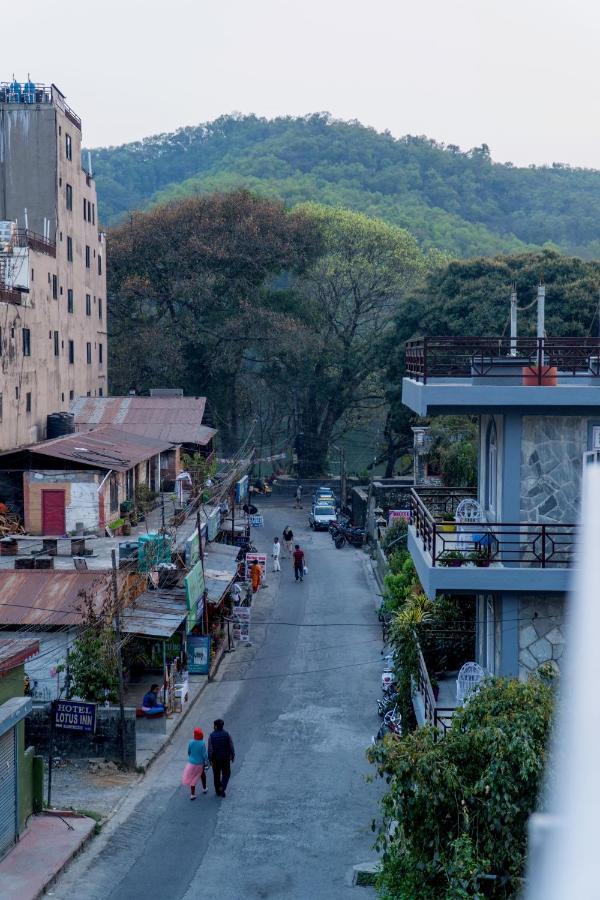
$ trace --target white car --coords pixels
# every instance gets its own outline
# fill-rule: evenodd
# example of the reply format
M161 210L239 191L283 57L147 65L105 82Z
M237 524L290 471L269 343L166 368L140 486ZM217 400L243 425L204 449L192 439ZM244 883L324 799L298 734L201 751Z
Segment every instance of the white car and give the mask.
M331 522L337 520L337 516L335 508L331 505L319 504L315 504L309 516L309 526L315 530L327 530Z

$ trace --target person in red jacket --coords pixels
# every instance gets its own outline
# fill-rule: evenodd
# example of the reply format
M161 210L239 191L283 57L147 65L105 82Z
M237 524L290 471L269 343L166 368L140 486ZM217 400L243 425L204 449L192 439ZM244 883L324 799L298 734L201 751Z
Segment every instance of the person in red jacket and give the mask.
M298 544L296 544L293 556L293 562L295 578L296 581L303 581L305 562L305 554Z

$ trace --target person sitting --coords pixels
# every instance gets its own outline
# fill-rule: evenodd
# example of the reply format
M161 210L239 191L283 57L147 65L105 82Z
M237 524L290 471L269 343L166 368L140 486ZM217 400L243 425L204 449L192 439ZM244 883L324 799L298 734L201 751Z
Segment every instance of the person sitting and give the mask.
M142 709L146 716L162 715L164 713L165 709L164 705L158 702L158 695L159 685L155 683L151 685L150 690L144 696L142 702Z

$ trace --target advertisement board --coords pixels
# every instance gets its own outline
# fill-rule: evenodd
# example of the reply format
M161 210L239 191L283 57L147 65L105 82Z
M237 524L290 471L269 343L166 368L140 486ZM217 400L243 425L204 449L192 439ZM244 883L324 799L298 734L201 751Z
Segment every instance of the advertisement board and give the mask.
M256 528L264 526L264 516L257 514L253 515L249 515L248 519L250 526Z
M190 632L203 612L203 596L205 588L204 576L202 562L199 560L185 577L186 607L188 611L187 622L187 631Z
M95 732L96 722L96 704L78 701L56 700L53 705L54 723L54 727L59 730L91 733Z
M209 541L214 541L220 528L220 520L221 512L220 507L216 506L209 514L207 518L207 535Z
M202 636L188 635L186 642L188 662L188 672L191 674L208 674L210 661L210 636Z
M249 477L250 476L246 475L237 482L235 486L235 500L238 505L244 502L248 499L249 487Z
M245 576L247 580L250 576L250 570L254 562L258 562L261 567L263 578L266 574L267 554L251 553L247 553L245 559Z
M190 568L196 564L200 558L200 542L198 530L196 529L185 542L185 562L187 567Z
M232 635L235 640L243 642L249 642L250 638L251 607L237 606L233 608L231 617L232 621Z

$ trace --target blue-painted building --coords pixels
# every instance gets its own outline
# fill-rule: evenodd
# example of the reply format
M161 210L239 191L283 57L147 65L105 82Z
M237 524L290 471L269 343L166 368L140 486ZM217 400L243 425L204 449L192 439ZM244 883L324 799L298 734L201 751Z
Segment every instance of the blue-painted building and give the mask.
M475 600L477 624L475 658L489 673L523 678L549 660L559 669L564 645L565 603L577 557L576 539L579 516L582 473L586 452L600 448L600 340L593 338L426 338L407 344L403 402L420 416L457 415L477 416L479 423L478 487L462 521L444 523L444 514L454 513L471 492L458 489L415 487L412 497L412 517L408 545L425 592L431 599L442 593L470 594Z

